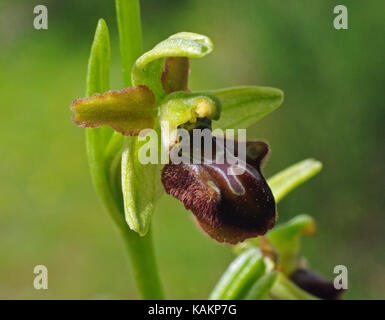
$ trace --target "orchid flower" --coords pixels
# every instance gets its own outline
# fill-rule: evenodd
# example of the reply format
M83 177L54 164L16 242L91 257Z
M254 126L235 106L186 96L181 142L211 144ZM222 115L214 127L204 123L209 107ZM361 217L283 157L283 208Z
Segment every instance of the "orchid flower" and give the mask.
M162 193L162 182L166 192L183 202L186 208L192 211L204 231L217 241L234 244L249 238L264 234L275 225L276 217L276 208L273 194L261 171L261 165L269 150L268 144L260 141L247 141L246 171L238 176L228 174L229 163L219 164L214 161L211 165L201 164L143 164L138 161L138 151L144 142L137 137L143 129L152 129L160 133L159 143L163 149L169 150L179 142L177 138L165 134L164 122L172 132L179 128L187 128L191 130L201 127L203 122L210 131L214 128L229 129L245 128L277 108L283 102L283 93L279 89L249 86L197 92L191 92L188 88L188 81L190 70L189 58L201 58L212 52L213 44L208 37L194 33L182 32L171 36L137 59L132 69L131 80L134 87L94 94L90 97L75 99L71 106L74 124L86 128L111 127L116 133L108 137L112 151L110 158L121 160L121 171L111 166L111 180L121 177L121 192L116 181L111 182L123 197L126 220L130 228L143 236L147 233L154 208Z

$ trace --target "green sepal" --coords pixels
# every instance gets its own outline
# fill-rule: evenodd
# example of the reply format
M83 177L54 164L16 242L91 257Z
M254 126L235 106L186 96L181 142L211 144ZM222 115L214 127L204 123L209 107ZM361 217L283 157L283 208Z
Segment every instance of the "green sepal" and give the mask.
M314 159L306 159L287 168L283 170L276 174L272 177L267 180L268 184L271 189L275 199L277 203L292 190L308 180L312 177L319 173L322 168L322 163Z
M267 87L261 87L248 86L244 87L237 87L221 89L212 91L219 99L222 105L222 111L220 119L215 123L213 123L213 128L228 129L243 129L248 127L279 107L283 101L283 92L278 89Z
M186 32L182 32L171 36L158 44L151 50L147 52L137 59L133 67L131 79L133 86L144 85L150 88L154 93L158 102L163 99L166 95L162 82L162 75L165 71L165 58L170 57L176 57L199 58L203 57L208 54L213 50L213 45L210 39L205 36L193 33Z

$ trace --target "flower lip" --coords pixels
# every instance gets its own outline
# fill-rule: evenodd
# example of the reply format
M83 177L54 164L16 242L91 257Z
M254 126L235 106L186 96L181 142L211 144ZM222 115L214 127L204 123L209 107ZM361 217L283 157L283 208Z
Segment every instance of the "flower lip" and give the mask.
M243 173L239 175L231 175L228 170L233 165L226 160L221 164L215 160L210 164L167 164L162 171L162 182L167 193L184 203L185 208L192 211L204 231L217 241L235 244L246 239L264 234L275 225L276 211L274 198L270 189L261 173L260 166L268 151L267 143L256 141L247 141L246 150L250 148L257 152L252 157L246 156L246 167ZM213 137L213 145L218 144L219 138ZM233 151L236 155L238 151L236 147Z

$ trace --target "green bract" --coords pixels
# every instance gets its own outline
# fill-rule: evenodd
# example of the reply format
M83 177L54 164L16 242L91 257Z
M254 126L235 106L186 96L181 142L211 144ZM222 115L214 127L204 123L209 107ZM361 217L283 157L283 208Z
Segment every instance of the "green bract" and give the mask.
M88 98L75 99L70 108L74 113L73 121L80 126L92 128L103 126L109 126L119 133L112 135L111 130L103 128L97 129L106 133L104 146L108 163L103 163L106 168L107 179L115 193L113 196L119 199L123 195L125 218L130 228L143 236L147 233L154 208L162 193L160 178L161 165L153 164L143 164L138 161L138 151L145 142L135 137L126 137L123 142L123 135L135 136L143 129L156 129L165 138L163 123L167 121L169 133L186 123L193 124L200 119L213 120L213 128L246 128L279 106L283 100L283 93L279 89L260 87L240 87L223 89L206 92L191 93L188 89L189 58L200 58L212 52L214 46L208 37L190 32L182 32L171 36L137 59L133 66L131 74L131 83L135 87L103 93L108 87L97 88L91 93L99 92ZM106 44L100 54L89 61L103 62L101 68L108 70L108 60L100 57L101 53L106 56L109 48ZM108 36L107 32L96 33L95 48L99 48L104 39ZM167 150L174 142L164 138L162 147ZM125 19L123 13L118 10L119 19ZM121 160L121 170L117 164ZM121 189L117 184L121 182ZM124 32L120 34L124 38Z

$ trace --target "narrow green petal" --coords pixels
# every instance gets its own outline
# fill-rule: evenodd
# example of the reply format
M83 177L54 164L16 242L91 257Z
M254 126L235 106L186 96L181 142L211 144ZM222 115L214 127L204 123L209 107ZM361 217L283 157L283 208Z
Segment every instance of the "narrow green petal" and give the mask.
M268 184L272 191L276 202L278 202L291 191L298 186L305 182L312 177L318 173L322 168L322 163L316 160L312 159L306 159L296 164L291 166L284 170L276 174L272 177L267 180Z
M73 121L78 125L84 127L91 127L93 128L107 125L111 127L115 130L125 135L137 135L140 130L154 127L155 120L157 115L155 105L155 97L147 87L142 86L140 87L124 89L120 91L109 91L103 94L95 94L89 98L83 98L74 100L70 108L74 113Z
M165 62L167 57L201 58L208 54L213 50L213 46L211 40L205 36L193 33L182 32L176 34L161 42L152 49L138 58L132 69L132 84L136 86L141 85L146 85L153 91L156 97L157 101L159 101L165 97L167 93L162 82L162 76L165 71Z
M283 101L283 92L278 89L266 87L258 87L249 86L245 87L238 87L221 89L212 91L220 100L222 104L222 112L219 121L213 122L213 128L219 128L224 129L231 128L235 129L246 128L253 124L269 113L273 111L280 106Z

